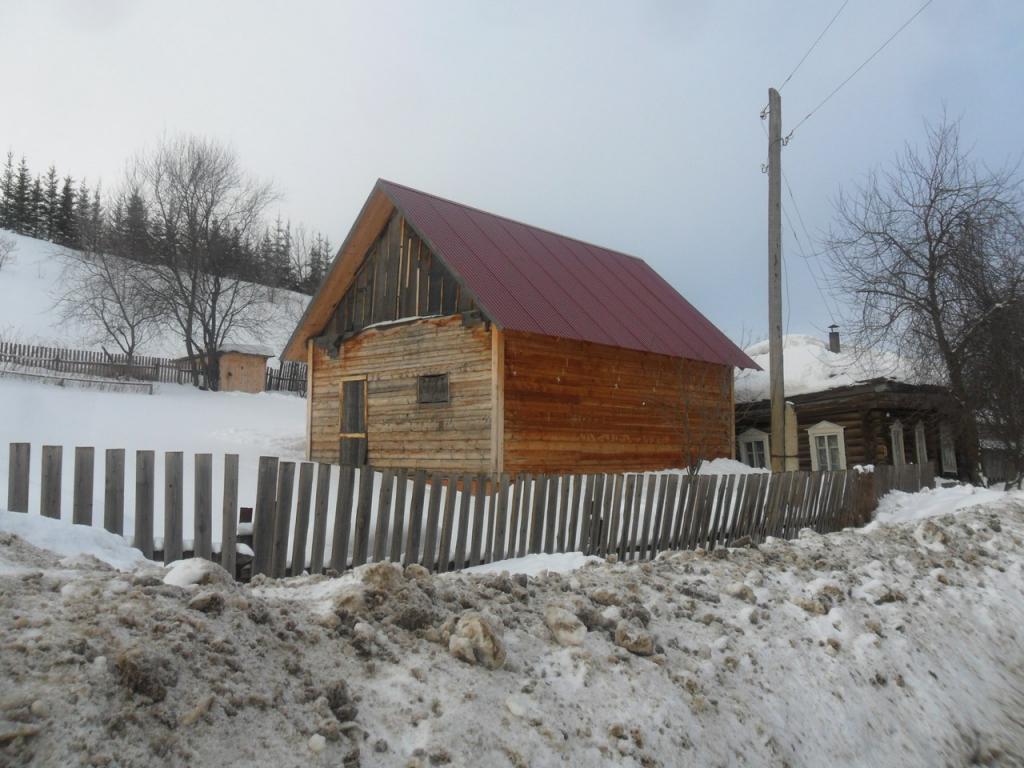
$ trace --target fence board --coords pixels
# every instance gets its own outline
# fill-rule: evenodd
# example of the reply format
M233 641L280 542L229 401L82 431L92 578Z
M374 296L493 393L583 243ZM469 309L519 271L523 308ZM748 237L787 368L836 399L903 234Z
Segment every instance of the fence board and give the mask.
M625 477L621 475L615 475L612 479L612 490L605 520L605 528L602 534L602 554L606 556L617 550L617 540L620 521L621 506Z
M432 572L436 569L437 557L437 540L440 517L440 504L444 486L444 477L437 473L432 473L430 480L430 490L427 506L426 529L424 539L422 558L419 563Z
M277 491L278 458L261 456L259 460L257 484L257 494L254 511L253 528L253 543L254 555L252 573L268 575L271 571L273 554L274 526Z
M386 468L382 473L376 513L376 524L374 533L373 554L372 558L374 562L383 562L387 557L388 550L387 548L389 527L393 494L394 476L394 471Z
M519 539L518 535L520 516L520 507L522 503L522 498L524 490L523 475L521 474L516 477L512 487L512 496L509 510L508 533L508 537L506 551L506 556L510 558L515 557L517 553L518 543Z
M737 532L746 521L746 509L748 502L748 488L750 481L750 474L739 475L736 483L731 510L723 536L723 546L729 547L737 537Z
M408 470L400 468L396 474L396 486L394 498L394 513L391 536L390 561L394 563L401 562L404 539L404 527L406 515L406 502L408 486Z
M145 557L152 559L153 555L153 519L155 488L155 452L151 450L137 450L136 455L136 478L133 546L141 551Z
M481 561L481 550L485 520L485 509L487 489L487 477L480 474L475 480L473 513L469 554L469 566L479 565Z
M597 481L598 475L590 474L587 478L586 486L581 508L581 528L579 549L585 554L591 554L593 550L591 546L595 496L597 492Z
M43 516L60 520L61 512L62 462L63 451L61 446L42 446L41 495L40 509Z
M547 492L547 476L542 474L535 477L533 492L533 507L531 512L530 539L528 553L532 554L539 553L542 548L542 538Z
M555 541L557 517L558 512L559 484L559 476L552 476L548 478L547 487L547 495L546 510L544 528L544 540L543 549L545 553L550 554L555 552Z
M658 551L668 548L669 544L676 505L676 497L678 492L679 482L679 476L673 473L668 476L666 497L663 510L660 532L658 540Z
M332 538L332 549L328 567L338 573L345 571L348 566L348 555L352 517L355 468L349 465L339 467L338 490L337 494L334 527Z
M454 569L458 570L465 567L472 493L472 476L468 475L462 475L460 500L454 560Z
M321 573L323 568L326 540L331 468L329 464L319 463L317 469L316 488L314 504L310 567L310 573L315 575Z
M406 535L406 546L402 561L404 566L419 561L420 538L422 525L426 471L418 470L415 474L409 516L409 525Z
M643 475L639 474L634 476L634 484L633 493L629 503L631 506L629 538L628 541L628 549L626 555L629 560L633 560L637 558L637 540L642 508L643 492Z
M376 472L370 465L362 465L360 469L360 477L353 538L353 554L352 563L353 567L365 564L367 561L369 533L371 523L373 488Z
M668 547L672 549L677 549L682 535L684 523L687 518L687 513L689 506L691 495L691 488L693 477L690 473L685 473L680 476L679 483L679 488L675 516L668 543Z
M194 461L194 556L212 560L212 499L213 489L212 454L195 454Z
M165 452L164 486L164 527L163 560L165 564L183 559L183 452Z
M510 482L508 474L504 473L500 476L495 508L493 515L495 522L494 530L495 530L493 546L491 557L492 562L505 559L506 545L507 512L509 497L509 486Z
M238 504L238 482L239 460L238 454L226 454L224 458L224 470L222 512L221 555L220 560L221 566L233 576L236 576Z
M625 561L629 555L630 545L630 536L633 516L632 512L636 481L636 475L631 473L626 475L623 498L621 535L617 551L617 555L620 560Z
M272 563L271 574L276 578L282 578L287 574L288 542L291 525L295 470L295 463L290 461L281 461L278 466L277 495L274 520L274 541L272 553Z
M314 465L309 462L301 462L299 469L298 494L296 509L294 529L292 538L291 561L290 571L291 575L301 575L306 569L306 546L309 530L309 517L312 498Z
M566 551L577 551L579 548L579 529L583 480L583 475L575 474L572 480L572 497L570 509L570 515Z
M9 464L7 508L10 511L27 513L29 504L29 478L31 447L29 443L10 443Z
M638 559L643 560L648 558L649 531L655 510L655 501L660 475L647 475L645 496L644 511L639 528Z
M73 506L73 523L91 526L93 521L94 462L95 450L91 447L76 447L74 457Z
M559 502L559 511L555 542L555 551L560 552L570 551L567 548L567 534L569 522L569 505L570 475L565 475L560 478L559 491L560 489Z
M444 509L442 518L437 567L439 572L446 572L450 569L451 551L451 543L454 526L455 510L455 504L457 493L457 475L450 475L447 480Z
M527 552L528 547L529 527L531 512L531 502L534 491L533 477L531 473L527 473L524 479L522 495L518 512L519 518L519 522L518 539L516 553L516 557L523 557Z
M105 453L104 472L104 502L103 525L105 530L123 536L124 522L125 449L107 449Z

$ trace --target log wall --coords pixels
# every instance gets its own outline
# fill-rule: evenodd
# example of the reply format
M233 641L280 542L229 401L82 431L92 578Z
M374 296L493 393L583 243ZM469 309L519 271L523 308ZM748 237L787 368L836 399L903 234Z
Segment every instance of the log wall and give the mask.
M312 353L310 413L310 459L335 463L339 460L340 382L344 377L367 376L367 461L377 467L409 467L479 472L491 469L491 384L492 344L489 332L482 323L465 328L460 314L368 329L343 342L335 359L315 345ZM417 403L418 376L445 373L449 376L449 403Z
M504 334L504 381L503 471L560 472L648 470L682 466L698 456L709 459L732 456L733 432L732 371L729 367L585 342L510 331Z

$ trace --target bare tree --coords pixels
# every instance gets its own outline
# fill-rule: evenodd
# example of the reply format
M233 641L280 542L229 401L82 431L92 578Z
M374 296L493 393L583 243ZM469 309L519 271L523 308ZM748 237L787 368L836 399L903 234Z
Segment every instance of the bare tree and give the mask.
M159 236L154 255L150 284L153 299L173 321L184 342L189 356L200 361L208 387L218 387L220 349L231 334L240 330L258 332L268 323L270 299L266 288L244 278L256 278L256 265L247 263L253 250L248 247L261 229L263 212L276 195L270 184L249 178L243 171L234 152L210 140L189 136L163 141L154 151L137 159L130 171L147 203L153 228ZM199 385L199 372L194 369L193 382Z
M938 126L927 126L927 148L921 152L909 145L891 167L869 174L866 183L851 194L841 194L836 205L836 221L826 241L838 289L845 295L851 316L847 319L861 347L894 350L921 372L946 383L958 403L957 427L972 481L980 479L976 390L971 379L971 361L986 345L999 307L1022 287L1019 248L1021 228L1021 187L1015 169L990 170L975 163L960 146L959 123L943 118ZM978 300L986 291L991 299L986 305ZM1010 270L1004 280L1001 270Z
M13 260L13 254L17 247L14 239L0 234L0 271L6 265Z
M163 316L162 306L153 302L148 281L149 268L139 262L112 255L101 248L94 251L67 251L68 261L64 269L61 284L63 290L57 302L63 320L81 325L93 337L89 340L98 343L113 342L127 358L129 366L139 348L151 338L158 329Z

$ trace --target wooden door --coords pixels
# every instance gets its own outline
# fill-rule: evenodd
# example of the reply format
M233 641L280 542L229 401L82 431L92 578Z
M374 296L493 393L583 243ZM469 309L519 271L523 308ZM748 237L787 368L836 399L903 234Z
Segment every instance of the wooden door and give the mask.
M343 465L363 465L367 463L367 414L366 391L367 383L365 377L349 377L341 381L340 402L341 412L339 442L339 462Z

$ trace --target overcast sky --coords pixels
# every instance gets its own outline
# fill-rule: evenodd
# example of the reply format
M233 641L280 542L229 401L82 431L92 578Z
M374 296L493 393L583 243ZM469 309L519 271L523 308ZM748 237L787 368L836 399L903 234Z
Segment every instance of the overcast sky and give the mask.
M55 163L61 172L113 184L129 155L169 133L192 132L228 142L254 174L273 180L283 194L281 215L327 233L339 245L378 176L642 257L737 341L764 337L767 328L766 141L758 116L770 85L779 85L841 5L841 0L794 2L446 2L183 2L0 0L0 149L26 155L34 171ZM1017 0L935 0L896 40L798 130L783 152L783 165L807 229L816 240L829 223L834 195L923 135L923 122L947 111L963 118L963 135L981 159L997 164L1020 159L1024 113L1024 2ZM921 6L924 0L852 0L782 93L785 133ZM784 218L789 330L821 334L837 310L820 295L810 272L822 282L828 266L814 256L804 259ZM794 206L784 189L784 203L809 254L818 249L803 236Z

